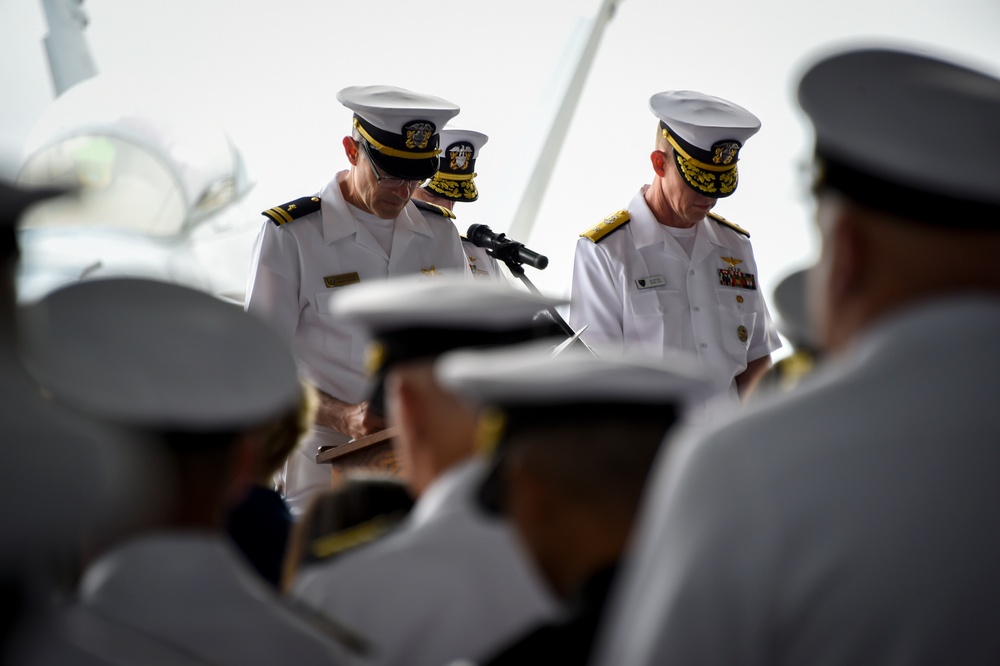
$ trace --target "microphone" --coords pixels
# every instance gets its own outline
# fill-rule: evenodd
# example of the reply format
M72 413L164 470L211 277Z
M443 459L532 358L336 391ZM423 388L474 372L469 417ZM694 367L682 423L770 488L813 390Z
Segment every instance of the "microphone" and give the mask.
M528 249L521 243L509 239L502 233L498 234L492 231L488 226L481 224L472 224L468 229L466 236L475 246L489 250L488 254L506 263L523 264L529 265L540 270L545 268L548 264L548 258Z

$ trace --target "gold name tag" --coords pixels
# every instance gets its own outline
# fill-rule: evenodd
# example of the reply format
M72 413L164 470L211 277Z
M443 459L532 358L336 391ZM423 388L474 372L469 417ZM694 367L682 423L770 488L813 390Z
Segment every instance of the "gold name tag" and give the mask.
M359 274L355 272L323 277L326 288L331 288L340 287L361 282L360 281Z

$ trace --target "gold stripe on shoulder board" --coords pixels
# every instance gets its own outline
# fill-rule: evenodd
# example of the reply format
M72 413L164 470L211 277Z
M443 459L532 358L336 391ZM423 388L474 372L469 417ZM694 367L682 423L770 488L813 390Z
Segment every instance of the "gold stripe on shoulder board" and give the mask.
M412 203L419 209L427 212L440 215L448 219L456 219L454 212L445 207L418 199L411 199Z
M314 196L310 197L303 197L281 205L266 210L261 213L279 226L289 223L299 218L319 210L321 206L321 198Z
M630 215L627 210L620 210L613 214L606 217L595 226L580 234L581 237L585 237L596 243L614 231L620 228L630 221Z
M287 212L280 207L273 207L261 213L271 218L274 222L280 226L292 221L293 219Z
M708 216L717 222L732 229L737 232L749 238L750 234L747 230L717 214L709 211Z

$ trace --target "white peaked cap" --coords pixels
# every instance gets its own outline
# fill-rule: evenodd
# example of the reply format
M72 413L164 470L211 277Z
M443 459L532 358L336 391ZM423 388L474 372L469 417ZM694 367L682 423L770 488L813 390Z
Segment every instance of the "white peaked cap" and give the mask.
M682 139L703 150L711 150L715 144L727 141L738 141L741 145L760 130L761 122L754 114L741 106L721 98L693 91L662 91L650 97L649 106L654 115L669 126Z
M481 405L535 405L578 403L674 403L683 408L707 399L710 384L694 357L680 352L669 353L662 361L645 356L616 355L597 355L573 346L554 356L551 347L537 342L494 350L459 350L441 355L435 365L435 374L439 382L450 390Z
M460 110L459 106L442 98L387 85L373 85L369 86L352 86L340 90L337 95L337 100L370 123L383 130L400 135L405 125L415 120L425 120L435 124L437 133L444 128L447 122L458 114Z
M377 331L410 328L451 328L496 330L527 325L539 311L565 303L567 300L527 292L504 284L487 281L479 281L456 275L425 276L405 276L377 282L347 287L330 302L331 313Z
M40 384L58 399L88 414L113 422L146 428L203 431L238 429L263 423L297 404L301 390L296 365L287 344L267 324L237 307L196 289L144 279L121 278L84 281L56 290L25 312L26 362Z
M473 147L474 152L473 157L478 157L479 150L487 143L489 138L486 134L477 131L453 128L444 128L440 134L441 138L440 143L442 150L446 150L450 146L457 143L467 143Z
M660 121L661 134L673 147L673 160L678 171L688 185L701 194L715 198L727 197L734 193L738 185L738 169L739 153L746 140L760 129L760 121L755 115L738 105L720 98L692 91L667 91L653 95L649 101L650 108Z
M798 87L798 101L814 127L818 185L828 186L865 205L941 227L996 229L1000 218L1000 170L996 157L1000 144L1000 77L922 53L886 48L862 48L838 52L820 59L803 74Z

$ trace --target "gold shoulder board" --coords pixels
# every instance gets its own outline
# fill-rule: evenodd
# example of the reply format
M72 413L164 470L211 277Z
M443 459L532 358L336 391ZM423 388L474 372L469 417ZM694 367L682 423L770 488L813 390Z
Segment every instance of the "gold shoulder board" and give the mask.
M456 219L456 215L451 211L444 207L421 200L417 199L412 199L412 202L421 210L440 215L448 219Z
M309 547L309 555L316 560L323 560L342 553L346 551L375 540L387 532L397 521L398 517L394 515L380 515L372 519L322 537L312 542Z
M627 210L621 210L600 221L596 226L592 227L580 235L596 243L623 226L630 221L630 215Z
M321 205L321 201L319 197L312 196L310 197L305 197L265 210L261 214L267 217L275 224L279 226L286 224L294 220L319 210Z
M715 220L717 222L732 229L737 232L749 238L750 234L748 231L736 224L727 220L721 216L713 212L709 212L708 216Z

